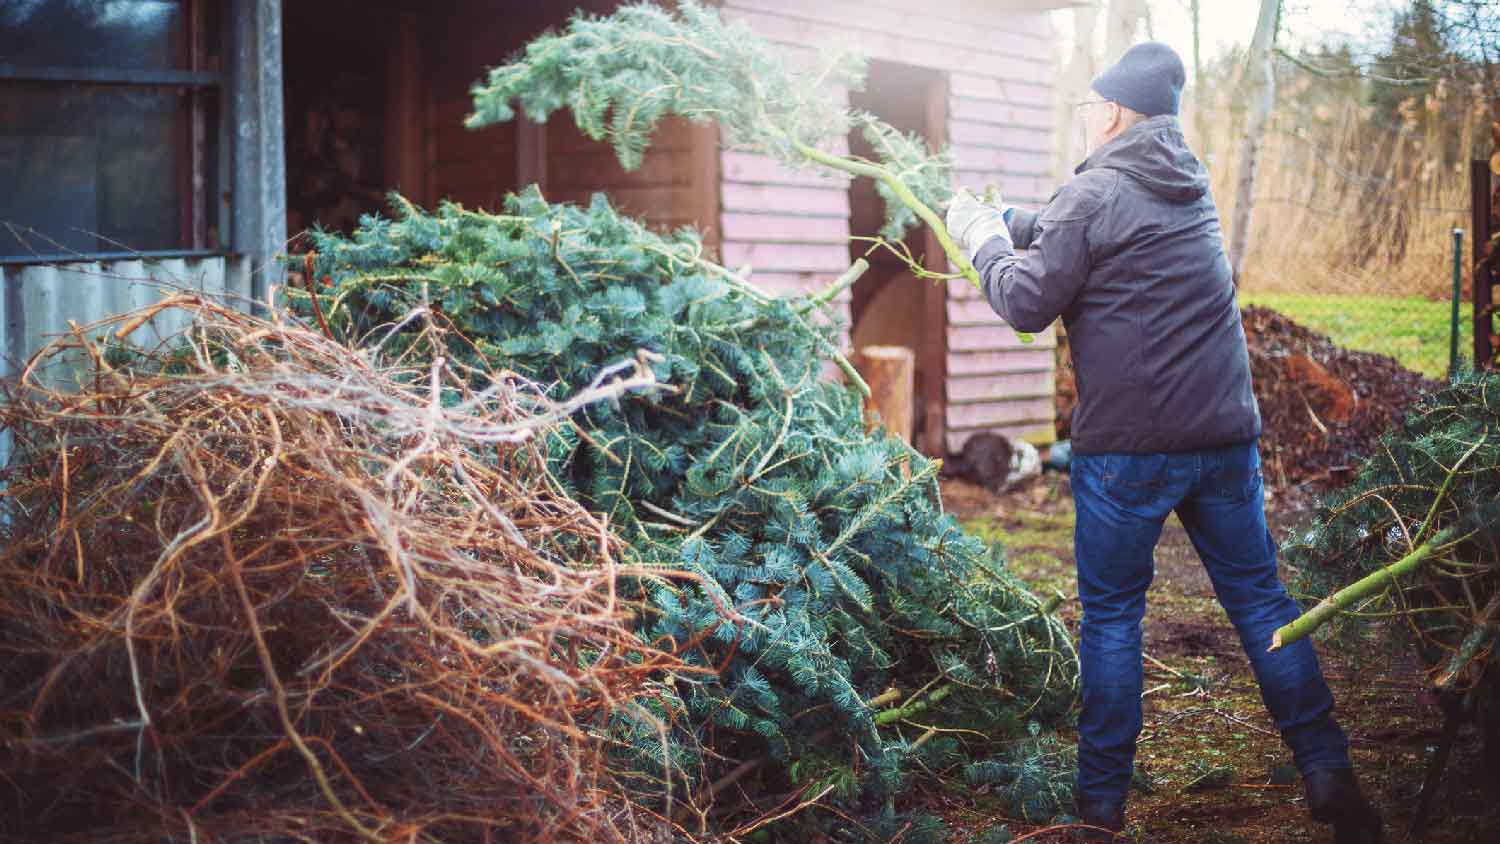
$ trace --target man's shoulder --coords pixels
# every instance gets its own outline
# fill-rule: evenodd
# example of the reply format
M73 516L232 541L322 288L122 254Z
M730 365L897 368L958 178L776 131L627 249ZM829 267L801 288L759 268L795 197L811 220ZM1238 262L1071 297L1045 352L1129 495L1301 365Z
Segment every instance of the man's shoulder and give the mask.
M1085 171L1073 177L1058 190L1042 214L1041 221L1049 223L1061 223L1087 220L1107 205L1119 191L1122 177L1120 172L1112 168L1096 167Z

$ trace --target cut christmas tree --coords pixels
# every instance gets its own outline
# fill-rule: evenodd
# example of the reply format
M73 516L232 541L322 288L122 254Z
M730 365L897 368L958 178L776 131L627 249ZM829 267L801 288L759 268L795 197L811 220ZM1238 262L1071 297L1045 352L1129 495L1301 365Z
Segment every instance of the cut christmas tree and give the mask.
M1383 628L1397 646L1414 646L1428 683L1464 707L1487 728L1490 759L1500 762L1500 578L1500 373L1464 373L1422 399L1399 426L1388 432L1350 485L1324 499L1313 526L1285 546L1285 559L1297 568L1300 591L1323 597L1301 617L1276 633L1277 646L1302 638L1330 621L1346 637L1361 637Z
M822 377L831 358L861 387L836 347L837 335L819 311L837 289L793 302L764 294L750 280L706 258L697 233L658 234L619 214L600 196L587 209L552 204L528 188L496 215L445 204L429 214L396 198L394 219L368 219L352 237L317 233L314 276L332 286L295 297L341 338L401 348L411 313L435 313L449 328L448 365L511 370L564 396L619 361L643 360L672 391L588 408L548 439L545 467L560 489L606 518L640 568L685 570L697 580L642 580L638 635L710 673L679 676L652 706L652 718L615 717L611 731L637 793L699 832L733 829L732 819L761 816L784 800L843 800L875 828L898 829L895 798L919 772L962 774L965 765L999 757L1014 771L1016 814L1049 815L1067 809L1058 759L1033 738L1070 714L1076 691L1076 653L1050 602L1040 600L1006 571L1002 553L963 533L941 509L934 463L882 432L866 432L858 392ZM825 82L857 86L862 63L840 56L807 74L794 72L764 40L686 1L674 13L631 5L606 18L576 17L563 32L542 36L475 88L474 127L569 109L585 135L610 142L626 170L639 165L657 121L668 114L717 123L727 143L797 166L827 167L874 180L887 205L886 244L920 221L930 225L958 271L934 274L904 254L920 278L979 280L936 213L952 192L947 159L872 117L842 108L825 95ZM829 154L825 143L858 127L879 151L879 161ZM663 752L660 723L670 727Z

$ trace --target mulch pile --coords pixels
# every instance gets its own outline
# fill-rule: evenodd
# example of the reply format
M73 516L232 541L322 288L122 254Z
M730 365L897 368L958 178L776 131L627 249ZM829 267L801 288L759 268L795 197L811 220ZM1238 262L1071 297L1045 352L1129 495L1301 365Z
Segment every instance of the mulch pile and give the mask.
M1264 426L1260 445L1268 485L1283 489L1297 484L1318 489L1349 481L1360 459L1371 453L1382 433L1399 422L1420 395L1442 385L1404 367L1390 356L1341 348L1326 337L1270 309L1250 306L1242 311L1256 393ZM1057 433L1067 439L1076 396L1070 361L1061 353L1057 373Z
M1260 447L1268 485L1283 487L1290 485L1334 486L1348 481L1362 458L1372 453L1382 434L1400 421L1423 393L1439 389L1440 384L1406 368L1390 356L1341 348L1325 337L1268 308L1248 307L1243 312L1252 372L1263 424Z

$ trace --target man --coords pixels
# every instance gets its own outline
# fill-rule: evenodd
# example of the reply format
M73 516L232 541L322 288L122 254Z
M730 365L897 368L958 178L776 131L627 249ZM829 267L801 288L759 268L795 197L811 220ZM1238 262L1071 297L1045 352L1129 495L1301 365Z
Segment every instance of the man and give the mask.
M946 223L980 272L991 306L1018 331L1040 332L1061 315L1069 334L1079 398L1072 425L1072 482L1076 508L1075 548L1079 594L1084 612L1081 628L1082 709L1079 722L1078 814L1091 826L1120 832L1142 713L1141 623L1154 570L1153 552L1168 513L1177 512L1252 663L1263 700L1302 774L1309 808L1315 820L1333 824L1339 844L1380 840L1382 821L1362 796L1352 772L1345 735L1332 717L1333 701L1308 640L1268 653L1273 631L1299 614L1276 575L1276 546L1266 526L1257 441L1261 429L1234 287L1206 171L1187 146L1177 116L1184 71L1180 58L1164 43L1140 43L1092 82L1092 96L1081 105L1091 153L1040 214L983 204L965 190L951 204Z

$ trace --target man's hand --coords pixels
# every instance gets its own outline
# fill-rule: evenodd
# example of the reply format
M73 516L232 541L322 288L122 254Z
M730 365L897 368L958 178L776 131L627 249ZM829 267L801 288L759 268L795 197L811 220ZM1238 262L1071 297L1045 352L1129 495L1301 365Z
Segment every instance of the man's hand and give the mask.
M945 225L957 242L966 252L971 262L975 259L981 247L994 238L1003 238L1007 249L1013 249L1011 237L1001 208L983 203L969 189L961 189L951 201L946 216Z

